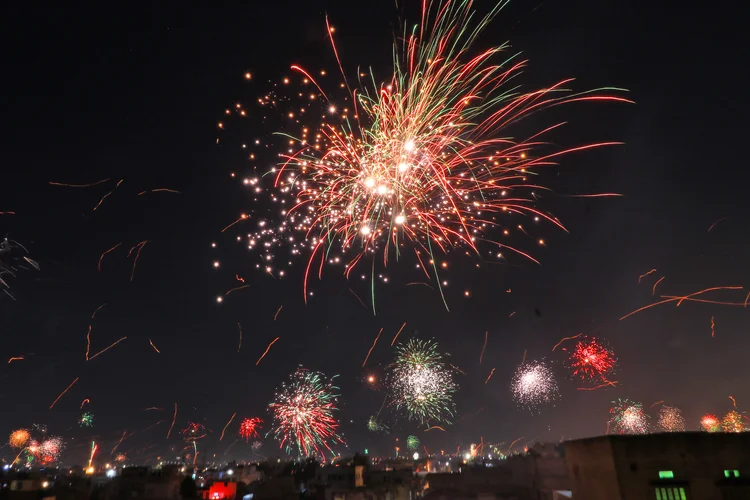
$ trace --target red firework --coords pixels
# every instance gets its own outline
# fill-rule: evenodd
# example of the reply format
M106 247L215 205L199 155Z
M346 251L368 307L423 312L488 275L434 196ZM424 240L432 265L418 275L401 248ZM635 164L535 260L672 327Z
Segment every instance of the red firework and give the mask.
M186 428L181 431L182 436L186 442L194 442L207 436L207 432L206 427L199 423L194 422L190 422Z
M255 417L253 418L246 418L241 422L239 432L240 436L247 441L253 437L258 437L258 430L263 422L259 417Z
M717 432L721 430L721 421L714 415L710 414L706 414L701 418L700 423L702 429L707 432Z
M570 363L573 370L573 375L583 379L594 380L599 378L603 378L612 371L616 363L616 359L614 355L613 351L604 346L595 338L591 338L578 342L570 356Z

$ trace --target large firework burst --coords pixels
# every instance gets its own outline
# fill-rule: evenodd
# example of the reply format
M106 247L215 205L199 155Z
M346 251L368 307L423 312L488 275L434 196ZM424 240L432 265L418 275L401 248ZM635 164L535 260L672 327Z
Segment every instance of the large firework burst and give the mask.
M527 64L516 55L504 55L507 44L475 53L473 46L476 39L507 1L502 1L476 23L471 1L449 1L423 2L422 21L398 38L393 50L393 73L384 84L367 83L360 72L357 86L350 85L339 62L343 80L334 92L347 89L346 96L328 95L312 74L297 66L291 68L300 78L284 78L282 88L300 82L302 88L293 92L272 91L257 99L259 104L286 119L278 145L256 139L249 147L252 162L268 147L280 147L280 162L268 171L244 179L255 195L266 192L281 213L253 218L257 226L248 233L248 247L261 249L263 269L281 276L288 258L276 254L277 247L290 245L292 254L306 253L309 257L304 287L313 268L319 276L325 264L344 266L347 277L366 255L385 265L408 249L419 269L442 289L437 257L453 249L502 259L506 250L535 261L527 252L499 240L512 231L527 236L530 231L513 216L531 216L532 224L543 220L562 229L561 221L537 207L538 194L543 188L532 181L537 168L552 165L564 154L614 143L589 144L564 150L544 149L544 138L561 124L556 124L514 139L511 125L536 111L569 102L603 100L626 101L611 94L620 89L599 89L575 94L564 88L572 80L564 80L548 87L524 93L513 81ZM269 110L254 114L240 104L226 113L230 116L270 115ZM333 32L329 29L331 43L338 58ZM327 72L320 71L322 84ZM531 235L540 245L544 240Z
M582 379L590 381L604 379L613 369L616 363L616 359L612 351L595 338L588 338L578 342L570 355L569 363L572 369L572 374Z
M512 381L511 388L514 399L517 404L533 409L537 408L541 405L552 401L557 398L559 394L556 380L552 371L544 362L531 361L521 364L517 369Z
M657 425L660 430L664 432L681 432L685 431L685 421L679 408L671 406L665 405L660 408L658 416Z
M410 419L417 420L424 424L427 420L448 422L455 415L455 405L452 398L458 386L453 380L452 372L443 362L435 342L411 339L405 344L398 344L396 348L396 358L391 371L390 380L396 409L405 409Z
M324 456L324 449L334 454L330 446L336 442L344 442L337 432L339 424L334 415L338 393L338 388L320 372L300 368L290 376L290 382L282 384L277 391L274 399L269 406L274 415L274 425L273 432L281 447L290 452L294 449L300 457L309 456L315 453Z
M644 412L642 403L631 401L627 399L621 400L618 399L610 410L611 417L609 422L613 430L620 434L645 434L649 432L648 415Z

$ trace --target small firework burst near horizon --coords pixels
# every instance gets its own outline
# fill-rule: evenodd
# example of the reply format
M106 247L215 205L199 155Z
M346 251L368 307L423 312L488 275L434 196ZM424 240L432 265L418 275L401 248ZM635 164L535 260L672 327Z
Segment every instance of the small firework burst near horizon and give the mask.
M747 416L745 414L735 410L732 410L723 417L721 423L721 427L725 433L737 433L746 432L750 429L748 426Z
M532 410L538 410L540 406L551 402L559 397L559 392L557 382L552 371L547 364L542 361L529 361L520 365L516 371L511 384L511 389L515 402L520 406L526 407Z
M308 457L315 453L324 458L326 450L334 455L331 445L345 442L337 433L339 423L333 414L337 410L338 388L333 384L332 379L327 379L323 373L299 368L290 377L290 381L281 385L269 407L274 416L274 427L272 431L279 443L279 447L286 449L287 453L295 453L300 457Z
M437 349L437 344L433 341L424 341L417 339L411 339L404 344L398 344L396 348L396 358L389 377L391 390L393 395L393 404L396 410L405 410L410 420L415 420L421 423L432 421L450 423L450 419L455 415L455 404L452 398L459 386L454 382L451 368L447 367Z
M644 411L642 403L638 402L634 402L627 399L618 400L613 402L613 406L610 410L610 424L613 431L619 434L645 434L649 432L649 427L648 416Z
M251 418L244 418L240 424L239 431L240 437L247 442L254 437L258 438L258 430L263 422L260 418L256 417Z
M708 432L720 432L722 429L722 423L720 419L716 415L710 414L705 414L700 421L700 425L702 430Z
M665 405L660 408L657 423L658 429L664 432L685 432L685 421L679 408L671 406Z

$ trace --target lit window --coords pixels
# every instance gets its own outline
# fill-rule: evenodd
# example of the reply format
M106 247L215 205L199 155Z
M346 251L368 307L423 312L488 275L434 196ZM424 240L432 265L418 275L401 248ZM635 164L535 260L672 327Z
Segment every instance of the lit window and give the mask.
M673 479L674 475L673 471L669 470L667 471L659 471L659 478L662 479Z
M739 478L740 476L739 470L724 470L724 474L725 478Z
M687 500L685 488L681 487L676 487L672 488L655 488L655 496L656 500Z

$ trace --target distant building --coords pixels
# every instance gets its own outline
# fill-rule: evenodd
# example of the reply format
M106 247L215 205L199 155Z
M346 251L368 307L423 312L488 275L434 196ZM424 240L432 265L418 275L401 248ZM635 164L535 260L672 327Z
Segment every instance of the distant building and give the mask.
M208 489L201 492L203 500L234 500L237 496L237 482L231 482L215 481Z
M176 474L172 468L164 471L152 471L147 467L127 467L122 469L121 475L112 479L107 485L102 488L101 496L102 500L179 500L181 476Z
M606 436L570 441L565 444L567 465L572 482L573 498L577 500L635 500L750 499L750 434L690 432L620 436Z
M353 465L349 466L329 466L318 469L315 479L310 485L310 490L318 499L333 500L412 500L419 489L419 481L414 475L412 470L403 468L396 470L369 470L369 467L362 465Z
M551 444L541 444L533 447L524 455L512 456L505 460L475 463L463 466L459 473L435 473L426 475L427 487L425 494L426 500L467 500L471 499L514 500L555 500L570 497L571 484L569 479L564 449L561 445Z

